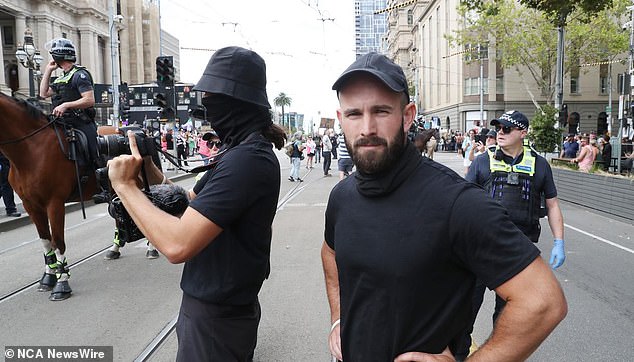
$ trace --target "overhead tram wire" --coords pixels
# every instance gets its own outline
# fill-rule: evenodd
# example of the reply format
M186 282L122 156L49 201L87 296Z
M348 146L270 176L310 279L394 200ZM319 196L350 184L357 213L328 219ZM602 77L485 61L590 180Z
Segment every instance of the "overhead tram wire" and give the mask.
M391 7L384 9L375 11L373 14L376 15L405 7L413 4L416 3L417 0L411 0L400 4L395 5Z

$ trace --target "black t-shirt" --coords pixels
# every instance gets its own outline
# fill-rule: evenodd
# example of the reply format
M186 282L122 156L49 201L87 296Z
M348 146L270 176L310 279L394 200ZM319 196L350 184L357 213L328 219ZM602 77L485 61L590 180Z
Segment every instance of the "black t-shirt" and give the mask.
M543 193L546 199L550 199L557 196L557 192L553 177L552 170L547 160L541 156L536 155L534 179L531 185L536 188L535 190L540 193ZM468 181L473 182L483 187L489 179L490 175L490 165L488 152L483 154L478 155L473 161L465 178ZM514 158L504 155L503 161L508 164L512 164Z
M245 305L253 302L270 270L269 262L272 231L271 227L276 210L280 187L280 168L278 160L273 152L271 143L262 136L257 136L230 149L222 157L215 169L209 171L195 186L196 198L190 202L190 206L222 228L222 233L197 255L185 263L181 283L182 290L190 296L212 303L231 305Z
M539 255L539 250L513 225L504 209L496 202L486 196L482 189L468 182L449 169L424 157L419 166L405 182L389 195L369 198L358 193L355 178L350 177L337 184L331 193L326 213L325 241L335 250L340 287L341 308L342 348L345 361L391 361L399 354L411 351L440 353L466 328L471 314L471 302L476 275L492 289L497 287L521 271Z
M80 94L89 91L93 90L93 86L92 79L90 75L86 69L80 69L76 71L71 80L72 87L78 90Z

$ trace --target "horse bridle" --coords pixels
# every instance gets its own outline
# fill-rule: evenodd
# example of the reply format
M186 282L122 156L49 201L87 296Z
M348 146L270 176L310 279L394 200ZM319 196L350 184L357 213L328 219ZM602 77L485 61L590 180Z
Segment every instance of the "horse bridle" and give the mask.
M48 122L39 128L26 135L23 136L17 139L5 141L0 142L0 145L5 145L9 144L18 143L40 132L52 124L57 120L51 116L49 121L50 122Z

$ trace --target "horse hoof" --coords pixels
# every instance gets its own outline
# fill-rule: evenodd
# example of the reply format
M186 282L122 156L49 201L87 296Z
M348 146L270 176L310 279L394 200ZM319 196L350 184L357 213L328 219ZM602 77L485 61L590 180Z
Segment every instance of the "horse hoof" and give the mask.
M117 251L108 250L105 256L104 257L105 260L114 260L119 258L121 254L119 253L121 252Z
M51 291L56 284L57 280L57 278L55 274L44 273L40 281L40 282L39 286L37 290L41 292L47 292Z
M61 301L70 298L72 291L67 280L62 282L57 282L49 298L50 301Z
M156 249L154 250L147 250L146 253L146 258L151 259L155 259L159 257L159 254L157 250Z

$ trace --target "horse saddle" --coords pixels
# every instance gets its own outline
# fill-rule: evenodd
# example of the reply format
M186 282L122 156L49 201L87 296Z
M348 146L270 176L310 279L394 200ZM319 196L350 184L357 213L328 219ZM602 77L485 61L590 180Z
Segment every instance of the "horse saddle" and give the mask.
M92 167L92 161L89 149L89 145L86 134L81 130L77 128L66 128L66 138L69 144L70 149L68 150L70 151L68 155L70 160L78 162L80 167L85 167L89 166Z

